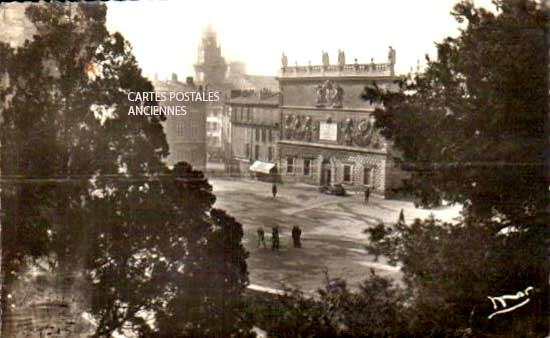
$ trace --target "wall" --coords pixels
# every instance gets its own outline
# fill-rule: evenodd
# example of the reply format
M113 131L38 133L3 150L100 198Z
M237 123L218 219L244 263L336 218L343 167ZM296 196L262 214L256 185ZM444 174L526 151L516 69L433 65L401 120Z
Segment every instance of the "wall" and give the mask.
M345 184L350 189L364 189L363 178L364 168L372 168L370 184L374 192L384 194L387 187L386 177L387 155L383 153L358 152L350 150L309 147L306 142L302 145L283 141L279 142L280 154L280 168L285 180L310 184L317 185L321 184L321 167L324 162L328 162L332 172L332 184L343 183L344 165L352 165L352 173L351 182ZM312 159L310 176L303 176L303 163L306 158ZM287 157L295 157L294 173L287 173Z
M246 126L237 124L238 125L232 125L232 144L231 142L233 156L237 159L249 159L252 154L247 154L247 145L251 145L251 133L250 129Z

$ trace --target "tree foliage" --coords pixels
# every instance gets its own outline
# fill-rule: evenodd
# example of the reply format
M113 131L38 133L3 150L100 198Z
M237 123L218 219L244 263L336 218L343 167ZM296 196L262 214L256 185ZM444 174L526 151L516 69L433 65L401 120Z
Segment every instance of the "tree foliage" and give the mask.
M363 282L358 292L350 291L343 280L331 280L327 278L325 285L314 295L307 295L297 290L290 290L284 295L250 296L250 301L256 325L267 331L270 336L283 337L391 337L406 336L408 328L407 319L409 315L408 310L404 302L406 298L402 289L393 285L390 280L378 276L373 273Z
M384 255L393 263L400 263L404 276L404 281L413 296L410 300L412 307L409 329L417 335L426 336L452 336L457 332L466 328L475 329L476 335L487 333L496 333L509 337L521 335L545 324L540 313L536 313L544 303L544 291L546 287L541 279L545 273L546 255L544 246L528 245L537 242L543 234L532 231L516 231L500 232L501 223L488 221L482 222L469 219L457 224L441 222L432 217L425 220L416 219L412 224L398 223L392 226L379 225L366 231L370 236L372 243L366 248L373 253ZM521 314L521 326L511 324L511 317L498 317L491 321L487 320L488 312L478 310L488 305L487 296L494 296L504 294L513 294L529 286L535 286L538 292L530 305L537 303L531 312Z
M376 110L376 124L384 136L390 138L398 149L403 151L404 160L413 170L414 188L440 194L447 200L466 204L471 212L478 216L489 217L498 213L515 220L534 214L548 205L544 157L547 147L544 122L548 112L548 15L532 0L497 0L500 9L497 14L474 6L471 2L463 1L456 5L452 14L466 25L457 38L447 38L438 45L438 60L429 60L426 72L403 84L404 93L381 94L384 107ZM365 95L372 100L376 95L376 91L370 90Z
M549 46L549 16L537 2L529 0L497 0L497 13L476 7L469 1L460 1L452 12L457 21L465 24L458 37L446 39L437 45L438 55L436 60L429 60L426 72L401 83L403 91L399 93L384 93L376 88L366 88L364 99L383 101L384 107L376 110L376 126L402 151L404 160L412 174L412 187L417 192L433 195L464 205L463 218L453 224L440 222L432 218L408 224L383 225L367 230L371 240L368 248L371 253L390 257L393 262L401 262L407 285L413 292L412 332L418 335L445 336L452 335L462 328L476 329L474 335L497 334L502 336L535 335L548 332L547 323L548 300L543 296L548 290L548 272L545 242L549 238L547 206L548 202L545 156L547 152L546 125L549 108L548 66ZM530 285L539 290L531 312L516 315L521 323L518 328L499 318L491 322L477 321L476 310L491 295L514 294Z
M105 27L106 6L80 4L76 5L29 6L27 16L40 32L16 51L5 44L1 45L0 77L10 84L1 88L2 109L0 122L2 171L2 269L6 274L2 291L3 314L10 310L10 288L27 257L50 257L53 271L82 271L91 285L89 310L97 321L96 336L109 336L122 328L146 335L169 333L170 337L195 335L204 336L248 333L248 325L236 318L240 304L240 296L247 284L246 253L240 242L242 238L242 226L223 211L211 208L216 199L204 175L183 162L169 170L162 161L169 153L160 118L153 116L128 116L128 92L151 92L155 89L142 75L129 45L119 33L108 33ZM179 324L176 331L167 327L168 319Z

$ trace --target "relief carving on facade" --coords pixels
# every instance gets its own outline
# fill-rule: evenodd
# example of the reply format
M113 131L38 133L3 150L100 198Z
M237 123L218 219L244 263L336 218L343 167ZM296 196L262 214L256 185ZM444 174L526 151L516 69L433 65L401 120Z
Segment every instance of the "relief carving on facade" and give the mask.
M381 137L374 127L374 120L363 119L358 121L349 118L339 123L339 130L342 136L338 143L348 146L367 147L365 148L381 149L383 145ZM293 140L311 142L319 139L320 121L314 121L311 117L290 114L285 116L284 121L284 138L288 140Z
M321 84L317 85L316 90L317 97L316 102L316 107L323 107L342 108L343 104L344 90L338 84L334 85L330 80L326 80L321 86Z
M284 133L285 139L292 139L293 129L293 122L294 118L293 115L287 115L285 119L284 128L285 129Z
M364 147L368 147L377 149L381 148L381 142L380 137L378 133L374 127L374 121L364 120L364 119L359 122L355 128L351 127L351 134L352 144L357 146Z
M285 139L290 140L301 140L311 142L318 137L319 127L319 121L314 122L312 118L308 116L292 115L287 115L284 120L284 135Z
M303 118L299 115L297 115L294 120L293 127L293 138L297 140L302 140L304 135L303 124Z
M353 144L353 121L350 117L344 121L341 129L343 137L343 141L345 145L350 146L354 145Z
M325 107L325 106L327 102L326 97L326 93L327 95L326 89L323 85L319 84L316 88L317 99L316 100L316 107Z
M311 117L306 117L304 123L303 129L304 133L304 137L307 142L311 142L312 141L312 137L313 129Z

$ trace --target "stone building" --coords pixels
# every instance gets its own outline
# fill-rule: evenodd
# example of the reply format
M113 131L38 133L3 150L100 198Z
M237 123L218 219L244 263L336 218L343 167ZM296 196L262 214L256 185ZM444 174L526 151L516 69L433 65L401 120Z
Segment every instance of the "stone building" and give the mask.
M207 121L207 153L212 162L223 160L226 165L231 161L231 110L224 107L224 101L230 98L232 90L259 90L265 88L276 91L278 87L277 82L273 76L262 76L246 74L246 64L240 61L227 62L222 55L221 48L217 35L212 26L208 26L204 31L199 45L197 62L194 66L196 74L197 83L205 87L209 91L215 91L219 93L220 101L207 102L206 107Z
M166 135L170 153L165 162L170 166L182 161L189 163L198 170L205 170L206 166L206 103L202 101L190 101L180 102L173 99L171 100L161 101L159 105L186 105L186 115L168 115L164 124L164 128ZM167 81L153 81L156 92L178 93L203 91L203 89L195 84L192 77L188 77L185 83L179 82L176 74L173 74L171 80Z
M283 54L282 66L278 78L281 95L281 138L278 142L279 167L284 181L302 182L315 185L325 185L342 184L347 188L360 190L369 185L374 192L387 196L400 184L404 176L399 167L398 155L393 151L391 146L374 128L374 105L362 99L361 94L366 86L376 83L379 87L390 90L399 90L395 81L401 78L394 75L395 50L390 49L388 62L359 64L356 59L354 64L346 64L343 52L339 53L337 65L330 65L327 53L323 53L323 65L314 65L289 67Z
M279 94L265 89L260 91L233 91L231 100L226 101L226 110L231 112L231 154L234 160L231 170L236 171L241 175L268 176L276 174L278 157L277 148L277 142L280 138L280 127Z
M218 112L212 111L208 113L207 120L207 148L217 149L221 149L222 144L221 142L222 138L221 131L222 131L221 124L221 119Z

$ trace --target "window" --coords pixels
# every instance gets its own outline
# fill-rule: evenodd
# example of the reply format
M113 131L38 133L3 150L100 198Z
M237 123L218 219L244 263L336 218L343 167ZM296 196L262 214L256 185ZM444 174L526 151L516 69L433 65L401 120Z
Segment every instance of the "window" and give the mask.
M272 129L268 129L268 140L271 144L273 141Z
M250 158L250 144L247 143L245 146L246 158Z
M303 172L304 176L309 176L310 174L311 160L309 159L304 159L304 165Z
M265 143L266 141L266 129L264 128L261 129L261 134L262 142Z
M184 122L182 121L180 121L180 122L176 124L176 134L179 136L184 136L184 130L185 130L184 126Z
M370 185L371 181L370 183L371 168L364 168L363 171L363 184L366 185Z
M257 160L259 159L260 147L259 145L255 145L254 154L254 159Z
M293 173L294 171L294 158L290 157L288 157L287 160L287 172L289 173Z
M255 138L256 142L259 142L260 140L260 130L261 129L257 128L255 130Z
M344 165L343 169L343 181L346 182L351 182L351 166L349 165Z
M250 121L251 119L251 110L249 106L247 109L247 121Z
M271 163L273 156L273 149L272 147L268 147L268 161L270 161Z

